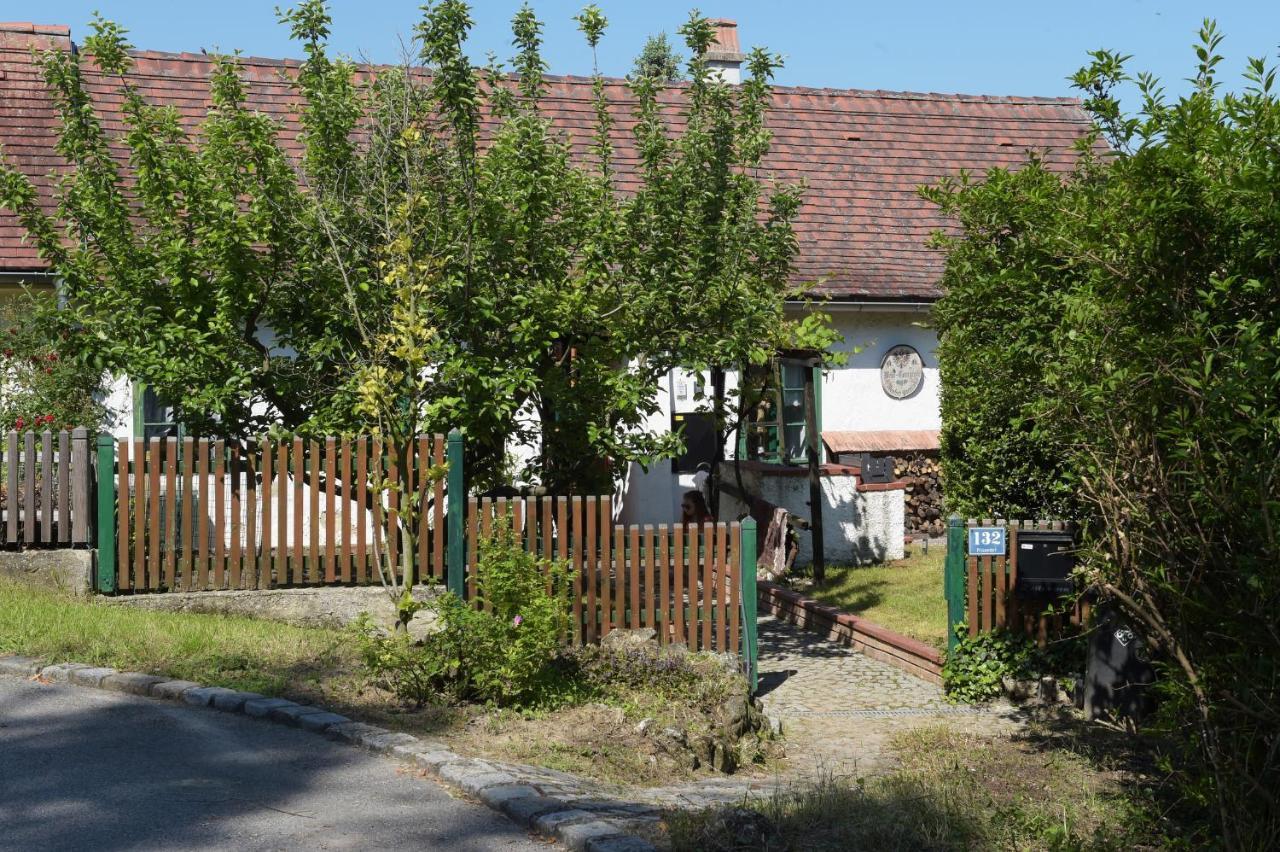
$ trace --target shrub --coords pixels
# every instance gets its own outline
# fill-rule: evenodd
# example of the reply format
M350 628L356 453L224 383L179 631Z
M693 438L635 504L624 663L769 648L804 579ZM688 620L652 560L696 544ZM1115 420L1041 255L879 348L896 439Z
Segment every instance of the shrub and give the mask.
M560 672L553 664L570 624L568 596L571 573L558 563L546 563L524 550L510 526L500 524L492 536L480 542L476 573L476 599L469 603L448 592L424 607L435 616L436 629L418 643L402 632L385 635L364 618L357 626L363 659L370 677L400 697L419 706L433 700L486 702L504 706L521 706L535 701L541 689Z
M1026 680L1048 675L1073 678L1081 673L1085 663L1085 636L1081 634L1049 644L1046 648L1040 648L1028 637L1005 630L981 633L973 637L968 636L966 624L960 623L956 628L959 641L956 647L947 653L942 672L943 681L949 698L954 701L968 703L988 700L1001 695L1003 679Z
M1081 562L1090 582L1131 617L1168 661L1159 686L1166 729L1193 746L1171 765L1188 801L1217 813L1214 830L1228 847L1262 847L1280 832L1280 632L1273 628L1280 605L1280 292L1280 105L1273 68L1260 59L1248 62L1244 91L1224 93L1215 77L1221 35L1206 21L1191 89L1176 99L1165 98L1156 79L1139 76L1140 111L1126 115L1113 91L1130 80L1123 56L1100 50L1074 80L1102 135L1084 139L1074 171L1060 176L1036 160L1014 174L997 170L980 183L961 178L924 191L963 227L949 245L940 318L944 419L943 453L948 495L970 514L1056 513L1064 489L1086 523Z
M76 331L65 327L52 294L28 292L22 296L0 302L0 429L33 430L54 430L83 426L93 429L104 420L104 409L99 400L103 392L104 374L102 370L80 363L75 356L79 347L72 345Z

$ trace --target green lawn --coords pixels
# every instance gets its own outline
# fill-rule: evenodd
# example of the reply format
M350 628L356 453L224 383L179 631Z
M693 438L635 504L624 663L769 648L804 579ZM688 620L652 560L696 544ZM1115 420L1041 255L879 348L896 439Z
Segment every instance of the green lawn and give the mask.
M151 673L273 695L296 692L300 687L317 682L324 673L336 667L353 667L354 659L348 635L334 630L304 629L267 621L217 615L151 612L80 599L0 580L0 652L36 656L51 661L75 661Z
M802 580L794 585L819 600L892 630L944 650L946 642L946 604L943 592L945 545L940 543L930 547L927 555L915 544L908 558L878 566L864 567L827 567L826 583L821 588L805 587Z

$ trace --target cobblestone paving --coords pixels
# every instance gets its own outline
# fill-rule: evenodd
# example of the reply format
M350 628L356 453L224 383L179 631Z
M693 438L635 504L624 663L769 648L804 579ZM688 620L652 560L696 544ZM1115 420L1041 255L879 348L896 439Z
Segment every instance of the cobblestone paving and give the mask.
M943 724L961 729L997 733L1017 727L1012 708L979 709L948 704L941 688L822 637L767 616L759 619L761 699L768 715L781 721L786 736L787 774L800 777L824 773L864 775L891 768L895 762L889 742L897 732L918 726Z

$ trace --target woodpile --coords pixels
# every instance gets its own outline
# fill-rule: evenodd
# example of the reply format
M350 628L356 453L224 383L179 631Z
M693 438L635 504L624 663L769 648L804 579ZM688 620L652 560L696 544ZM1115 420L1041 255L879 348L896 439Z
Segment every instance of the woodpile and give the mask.
M946 525L943 510L943 497L938 456L936 452L895 454L895 478L905 483L905 506L904 517L905 531L908 535L922 533L932 536L944 536Z

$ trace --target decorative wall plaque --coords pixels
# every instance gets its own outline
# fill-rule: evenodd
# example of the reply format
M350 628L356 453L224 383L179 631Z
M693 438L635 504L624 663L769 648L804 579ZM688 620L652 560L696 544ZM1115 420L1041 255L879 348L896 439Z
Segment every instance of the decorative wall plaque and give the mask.
M923 383L923 362L921 356L913 347L906 345L896 345L890 349L883 359L881 367L881 381L884 392L893 399L905 399L916 393Z

